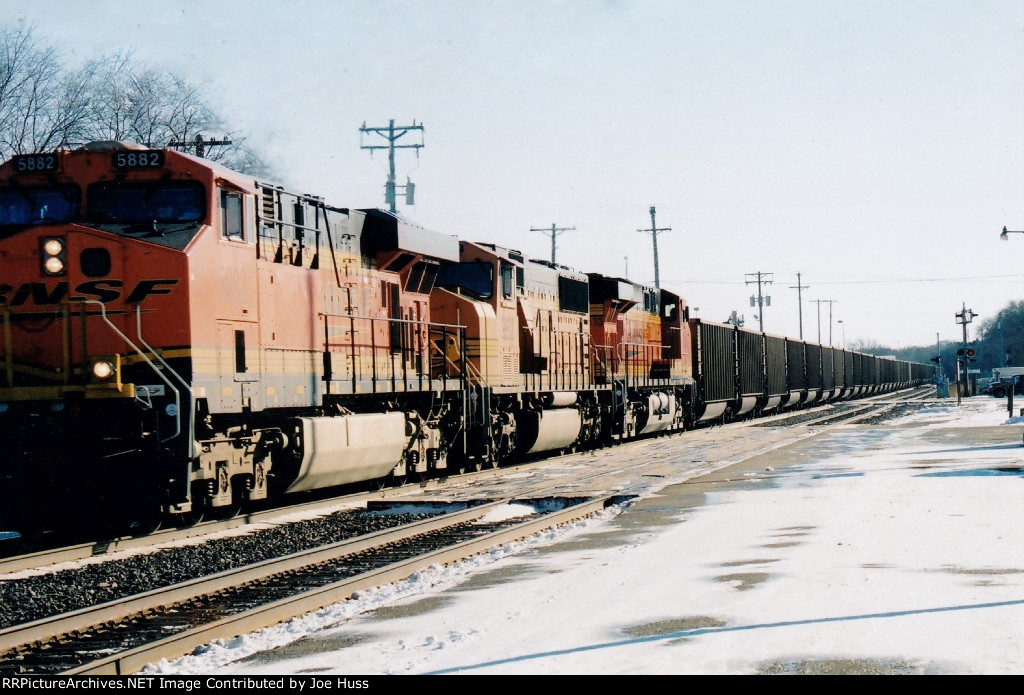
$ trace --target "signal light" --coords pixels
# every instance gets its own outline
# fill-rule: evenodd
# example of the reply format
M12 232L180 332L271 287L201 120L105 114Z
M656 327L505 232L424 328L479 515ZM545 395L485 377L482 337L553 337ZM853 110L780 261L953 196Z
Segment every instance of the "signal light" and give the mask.
M969 357L973 357L975 353L975 350L971 348L967 348L965 352L965 354Z

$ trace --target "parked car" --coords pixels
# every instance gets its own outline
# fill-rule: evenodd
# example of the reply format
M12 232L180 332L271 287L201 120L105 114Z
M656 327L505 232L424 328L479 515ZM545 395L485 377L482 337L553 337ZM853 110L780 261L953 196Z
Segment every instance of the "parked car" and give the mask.
M1024 367L1006 367L993 369L991 379L984 391L997 398L1005 398L1012 388L1014 395L1024 395L1024 379L1020 378L1024 375Z

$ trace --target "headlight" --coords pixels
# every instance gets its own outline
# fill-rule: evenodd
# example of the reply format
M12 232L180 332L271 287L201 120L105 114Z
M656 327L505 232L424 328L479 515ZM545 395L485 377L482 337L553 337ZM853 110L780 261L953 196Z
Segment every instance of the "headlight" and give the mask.
M93 363L92 370L93 377L101 381L110 379L116 372L114 365L110 361L104 360L98 360Z
M41 267L43 274L52 276L57 275L64 275L66 272L66 246L64 238L60 237L50 237L41 239L40 246L41 253L40 257Z

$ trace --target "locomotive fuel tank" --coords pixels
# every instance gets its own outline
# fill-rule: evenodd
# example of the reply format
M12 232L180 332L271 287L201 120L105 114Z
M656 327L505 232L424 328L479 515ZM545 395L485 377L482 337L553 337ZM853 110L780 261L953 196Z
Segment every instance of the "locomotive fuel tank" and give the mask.
M526 454L556 450L568 447L576 441L582 428L582 418L579 410L570 407L536 411L526 411L516 415L517 425L520 432L521 447Z
M385 478L399 462L406 445L405 417L401 412L360 414L332 417L298 418L299 446L301 450L301 462L293 480L285 491L289 493L307 491L362 481Z

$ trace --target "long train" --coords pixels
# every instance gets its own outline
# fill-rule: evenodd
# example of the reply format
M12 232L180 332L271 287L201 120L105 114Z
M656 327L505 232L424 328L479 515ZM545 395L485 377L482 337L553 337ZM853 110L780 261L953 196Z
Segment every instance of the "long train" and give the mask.
M20 530L96 517L189 520L307 491L367 481L386 484L438 473L491 467L545 452L587 449L654 434L908 387L930 380L934 368L693 319L682 296L621 278L578 272L501 247L431 232L383 210L336 208L317 196L295 194L187 154L118 142L95 142L76 149L13 157L0 168L0 528Z

